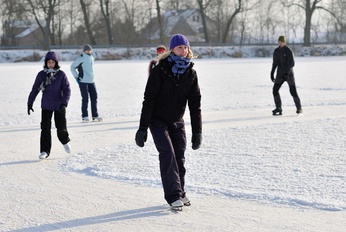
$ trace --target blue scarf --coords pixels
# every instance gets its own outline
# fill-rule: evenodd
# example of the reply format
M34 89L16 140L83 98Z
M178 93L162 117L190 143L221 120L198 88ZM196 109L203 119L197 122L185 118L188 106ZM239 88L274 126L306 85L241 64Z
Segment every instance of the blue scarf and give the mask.
M179 79L181 74L183 74L187 69L190 66L191 62L190 58L184 58L180 56L174 55L176 54L171 53L168 57L168 61L172 66L172 71L175 76Z

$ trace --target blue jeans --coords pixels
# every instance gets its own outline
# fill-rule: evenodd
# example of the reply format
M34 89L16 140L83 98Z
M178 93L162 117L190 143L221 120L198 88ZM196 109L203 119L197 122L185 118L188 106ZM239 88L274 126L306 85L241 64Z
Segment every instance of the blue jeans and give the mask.
M81 94L82 100L82 108L81 106L82 113L82 117L88 117L88 109L89 95L90 97L91 105L91 109L92 117L98 117L97 102L97 92L96 88L95 83L83 83L79 82L79 86Z

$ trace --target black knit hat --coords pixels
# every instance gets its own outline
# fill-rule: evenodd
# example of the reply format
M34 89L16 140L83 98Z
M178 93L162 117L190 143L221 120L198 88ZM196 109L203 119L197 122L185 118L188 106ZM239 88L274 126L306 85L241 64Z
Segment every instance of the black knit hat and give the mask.
M84 52L89 50L92 51L92 49L91 45L87 44L85 44L83 50Z

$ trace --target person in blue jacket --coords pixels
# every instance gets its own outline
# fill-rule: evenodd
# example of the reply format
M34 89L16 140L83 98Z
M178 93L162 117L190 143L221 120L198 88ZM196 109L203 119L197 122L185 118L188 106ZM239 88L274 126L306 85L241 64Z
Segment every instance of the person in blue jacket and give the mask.
M83 53L71 64L71 71L76 80L79 85L81 95L82 99L82 104L81 108L82 112L82 122L89 122L88 110L89 96L90 96L91 105L92 121L102 121L103 119L99 115L97 105L97 101L98 97L96 87L94 80L94 58L92 54L92 48L89 44L85 44L83 49Z
M68 143L70 140L67 128L66 115L66 110L71 94L70 85L66 75L60 68L56 54L52 50L46 54L44 62L44 68L37 75L28 98L27 107L27 112L29 116L32 110L34 113L33 104L40 91L42 92L41 105L42 110L41 117L40 155L39 159L45 159L50 155L52 142L51 135L51 122L53 114L58 138L63 145L66 152L70 154L71 149Z
M169 51L159 57L159 62L151 71L146 85L139 126L135 136L136 143L139 147L143 147L147 139L147 130L149 128L159 155L160 168L161 178L163 186L165 199L172 208L180 210L184 206L190 205L190 201L186 195L185 188L185 152L187 143L186 138L185 124L183 118L187 104L190 112L190 116L192 131L192 149L196 150L200 148L202 140L201 95L196 71L193 68L193 63L191 60L193 56L188 39L182 34L177 34L171 37Z

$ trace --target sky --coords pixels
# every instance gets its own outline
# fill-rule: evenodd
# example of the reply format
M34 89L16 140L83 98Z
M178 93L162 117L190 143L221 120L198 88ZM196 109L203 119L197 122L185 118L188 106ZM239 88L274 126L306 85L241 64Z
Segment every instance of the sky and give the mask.
M346 226L346 159L344 155L346 150L346 110L345 57L296 57L295 75L298 93L301 99L304 116L297 117L295 106L286 84L280 89L283 105L283 115L275 117L271 115L274 105L270 78L271 58L221 59L194 59L202 95L203 141L200 150L191 149L191 129L188 110L185 115L188 145L186 153L186 191L192 205L177 213L170 210L164 199L159 172L158 155L150 135L143 149L135 145L134 136L138 128L141 107L147 76L147 69L150 60L112 61L99 61L95 62L96 84L99 95L99 113L104 118L103 122L81 123L81 99L78 87L69 70L70 61L61 61L61 68L68 75L72 90L71 100L67 108L68 129L70 134L72 153L67 155L56 137L55 127L52 128L53 145L50 157L43 161L39 161L40 111L40 95L36 100L33 107L35 111L29 117L26 112L26 102L36 75L42 68L42 63L0 63L1 80L0 93L2 99L0 115L0 149L1 153L0 172L0 231L239 231L343 231Z

